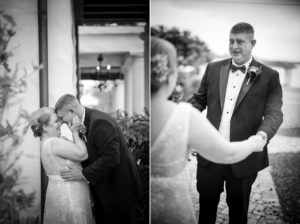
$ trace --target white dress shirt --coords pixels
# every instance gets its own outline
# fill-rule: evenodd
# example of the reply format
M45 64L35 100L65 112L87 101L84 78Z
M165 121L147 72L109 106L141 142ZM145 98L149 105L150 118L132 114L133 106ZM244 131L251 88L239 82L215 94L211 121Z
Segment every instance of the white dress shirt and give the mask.
M247 72L243 73L239 70L234 71L236 72L232 72L230 68L229 74L224 102L223 110L222 114L221 121L219 128L219 132L228 140L230 140L230 123L234 108L240 91L244 80L246 76L246 73ZM237 65L232 59L232 64L239 67L244 66L246 67L246 71L247 71L250 64L252 60L252 56L249 61L242 65Z

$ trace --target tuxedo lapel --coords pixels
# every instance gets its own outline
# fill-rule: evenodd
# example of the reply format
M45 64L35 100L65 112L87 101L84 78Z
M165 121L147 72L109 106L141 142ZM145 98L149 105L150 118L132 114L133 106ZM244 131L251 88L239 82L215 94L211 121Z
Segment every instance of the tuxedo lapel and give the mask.
M223 111L223 109L225 97L227 85L229 74L230 64L230 60L227 61L227 62L220 67L220 80L219 85L220 97L221 111Z
M242 86L237 99L233 113L235 111L240 104L251 87L255 82L257 78L257 75L253 81L247 84L247 82L249 78L249 74L247 73L242 85ZM254 66L258 67L259 66L257 62L256 62L253 57L253 59L250 65L249 64L249 68L250 66Z

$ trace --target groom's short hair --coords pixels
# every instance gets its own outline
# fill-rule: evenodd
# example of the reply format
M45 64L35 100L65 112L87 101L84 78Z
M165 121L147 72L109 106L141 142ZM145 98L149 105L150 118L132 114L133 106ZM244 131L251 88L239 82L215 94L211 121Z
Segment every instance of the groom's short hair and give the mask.
M76 97L70 94L66 94L62 96L58 99L58 100L55 105L55 112L57 113L58 110L65 109L70 109L78 106L79 103Z
M231 28L230 33L236 34L241 33L246 33L255 35L254 34L254 29L249 23L241 22L236 24Z

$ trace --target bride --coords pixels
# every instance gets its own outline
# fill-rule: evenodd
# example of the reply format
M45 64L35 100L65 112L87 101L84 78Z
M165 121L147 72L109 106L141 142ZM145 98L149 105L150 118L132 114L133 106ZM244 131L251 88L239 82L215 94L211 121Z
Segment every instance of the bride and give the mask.
M81 167L80 162L87 159L87 151L86 146L79 136L79 131L80 123L74 118L74 123L69 125L73 135L74 143L70 141L60 137L60 123L57 116L52 108L43 107L32 114L32 123L31 128L35 137L40 137L41 147L41 157L43 166L49 179L46 195L44 216L43 221L44 224L57 224L61 223L76 224L93 224L94 222L91 207L91 202L88 184L86 181L73 181L67 182L62 179L59 174L60 170L67 167L74 166Z
M177 58L175 48L168 41L153 37L151 40L151 147L151 224L157 223L161 224L165 223L188 224L196 223L195 215L189 190L189 184L186 163L189 151L188 146L194 149L203 157L216 163L231 164L242 160L253 152L262 151L265 141L259 136L251 136L248 140L231 143L224 139L202 114L187 103L176 104L167 100L168 97L172 92L176 84L177 76L176 65Z

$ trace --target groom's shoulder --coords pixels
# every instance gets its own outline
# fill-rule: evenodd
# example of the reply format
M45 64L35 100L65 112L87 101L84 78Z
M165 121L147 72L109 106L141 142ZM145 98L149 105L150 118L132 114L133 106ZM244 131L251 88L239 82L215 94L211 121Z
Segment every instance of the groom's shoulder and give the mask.
M100 119L113 119L112 116L102 111L95 109L91 109L91 117L97 118Z
M100 121L105 122L111 123L114 127L116 123L116 120L110 115L102 111L100 111L96 109L91 109L91 118L92 122Z
M261 69L262 73L266 77L267 77L271 78L275 76L279 76L279 75L278 71L265 64L265 62L263 63L254 59L254 61L253 65Z
M272 74L278 74L278 71L263 63L259 61L256 61L256 65L257 67L261 67L262 71L262 72Z

